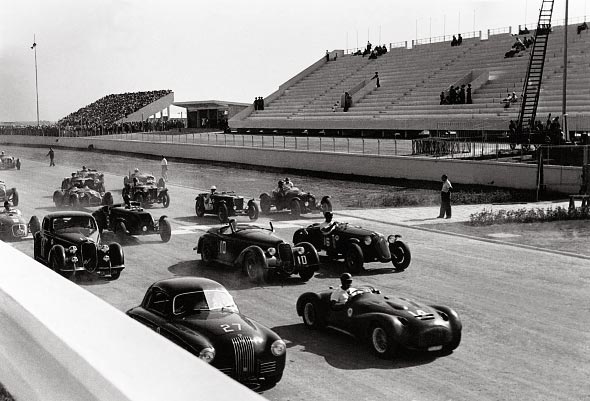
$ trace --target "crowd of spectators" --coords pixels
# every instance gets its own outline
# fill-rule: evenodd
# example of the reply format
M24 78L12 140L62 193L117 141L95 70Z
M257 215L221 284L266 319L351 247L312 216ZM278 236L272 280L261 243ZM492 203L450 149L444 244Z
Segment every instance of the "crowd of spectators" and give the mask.
M264 110L265 106L263 97L256 97L253 103L254 109L255 110Z
M469 82L466 87L466 85L456 86L451 85L449 89L448 94L442 91L440 95L440 105L449 104L472 104L472 90L471 85Z
M103 129L111 129L116 121L126 117L153 102L171 93L171 90L158 90L156 91L150 91L108 95L89 105L82 108L58 121L58 125L62 127L83 127L87 129L95 129L99 127Z
M460 46L462 43L463 39L461 35L459 33L457 38L454 34L451 42L451 46L453 47L456 46Z
M369 59L375 59L380 56L387 53L387 47L384 45L373 48L371 43L368 41L366 47L364 51L358 50L352 55L361 55L362 57L369 56Z
M583 24L577 26L577 34L580 35L582 31L587 30L588 30L588 26L586 22L583 22Z
M504 103L504 108L509 108L512 103L516 103L518 101L518 97L514 91L510 94L511 93L507 93L506 97L502 100L503 105Z
M527 39L526 35L522 40L518 37L516 39L514 43L509 51L505 53L504 58L509 58L513 57L522 51L524 51L529 48L533 43L534 45L534 40L532 37Z
M533 125L533 132L543 134L550 139L551 144L560 144L564 142L563 134L559 121L559 117L552 118L550 112L544 125L541 120L536 120ZM517 125L514 120L510 120L509 126L509 130L511 135L517 135Z

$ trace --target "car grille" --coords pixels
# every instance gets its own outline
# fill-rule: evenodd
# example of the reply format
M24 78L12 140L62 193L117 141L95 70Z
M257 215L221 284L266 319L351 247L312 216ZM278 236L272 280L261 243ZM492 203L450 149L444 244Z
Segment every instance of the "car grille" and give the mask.
M278 245L278 253L281 260L283 264L283 270L288 273L292 272L294 268L294 258L292 249L290 244L286 243L282 243Z
M244 202L243 198L234 198L233 201L234 205L237 211L238 210L242 210L244 207Z
M26 225L22 224L16 224L12 226L12 232L14 237L25 237L27 233Z
M391 257L389 249L389 244L387 240L383 236L379 236L377 242L377 246L379 249L379 255L383 258L389 258Z
M417 344L419 348L426 348L432 346L446 344L449 340L449 332L446 328L442 327L436 327L427 330L421 333L418 338L418 344Z
M234 355L235 359L234 364L234 371L237 378L250 377L255 371L255 358L254 343L250 337L232 337L232 343L234 350Z
M86 269L91 271L95 269L97 265L97 252L96 245L91 242L85 242L81 244L81 250L82 264Z
M259 365L259 373L262 375L275 372L277 369L277 362L275 361L271 361L269 362L260 362Z

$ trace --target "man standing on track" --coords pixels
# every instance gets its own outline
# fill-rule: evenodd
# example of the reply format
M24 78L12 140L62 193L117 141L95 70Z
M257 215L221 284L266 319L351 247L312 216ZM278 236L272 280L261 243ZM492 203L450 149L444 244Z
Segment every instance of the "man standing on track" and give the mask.
M48 166L55 166L54 159L54 152L52 148L50 146L47 156L51 157L50 158L50 165Z
M444 218L446 214L447 219L451 218L451 212L450 193L453 188L447 176L444 173L441 178L443 183L441 191L441 201L440 212L438 218Z
M165 157L162 154L161 167L161 174L163 179L167 182L168 180L168 173L167 175L168 167L168 163Z

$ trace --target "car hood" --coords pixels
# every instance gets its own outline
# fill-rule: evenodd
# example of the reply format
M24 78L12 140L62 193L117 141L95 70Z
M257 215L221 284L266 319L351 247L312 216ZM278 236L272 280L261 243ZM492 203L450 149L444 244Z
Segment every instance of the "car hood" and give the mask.
M98 231L97 231L89 237L87 237L82 234L78 232L73 232L61 233L57 234L59 238L72 243L75 244L88 240L92 241L93 242L98 242Z
M210 311L203 311L193 315L176 320L174 325L181 330L188 330L197 332L211 339L226 336L232 337L239 334L251 337L260 337L263 333L258 324L241 314L232 312Z
M279 243L285 242L284 240L277 236L271 231L263 229L245 229L241 230L234 234L235 237L254 243L260 243L272 245L276 245Z
M371 312L376 312L399 316L403 316L409 318L416 318L420 320L428 320L437 319L440 317L437 311L429 305L406 298L379 294L366 293L362 295L354 302L361 311L366 313Z
M26 222L23 218L19 213L15 213L11 212L12 213L1 213L0 216L0 223L5 224L23 224Z

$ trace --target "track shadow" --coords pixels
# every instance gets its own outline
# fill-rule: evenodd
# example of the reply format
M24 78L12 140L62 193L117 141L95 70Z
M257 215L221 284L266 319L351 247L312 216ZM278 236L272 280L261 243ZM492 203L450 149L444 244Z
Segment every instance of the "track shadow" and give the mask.
M247 276L240 269L219 264L205 265L201 260L193 260L189 261L183 261L168 267L168 271L176 276L192 276L209 278L220 283L229 290L239 290L260 287L283 286L299 286L307 284L296 275L288 277L279 277L271 275L268 282L258 284L251 282Z
M290 214L290 211L272 211L269 213L262 216L269 218L272 221L281 221L304 220L309 220L311 224L315 220L319 219L323 220L325 218L321 214L317 213L312 213L302 214L298 217Z
M155 244L162 243L158 234L148 235L141 237L147 237L151 239L147 240L140 240L138 236L127 235L125 236L119 236L112 232L107 231L103 231L102 236L102 241L108 243L112 242L116 242L123 246L134 246L148 244Z
M83 271L74 273L63 277L79 285L88 286L104 285L109 283L111 280L107 279L91 273ZM126 273L124 269L121 273L122 275Z
M346 265L342 259L338 259L336 260L323 255L320 255L321 268L319 272L315 277L319 279L330 279L339 278L342 273L347 272ZM396 274L404 272L395 270L391 263L375 263L365 264L364 270L359 273L352 274L356 277L373 276L384 274Z
M433 362L440 354L436 354L404 350L400 350L394 359L388 360L379 358L372 354L368 344L362 344L361 340L329 328L320 331L308 329L303 323L273 327L271 329L281 336L287 343L288 349L298 346L302 347L302 352L308 352L323 357L329 365L338 369L351 370L376 369L400 369L423 365Z

